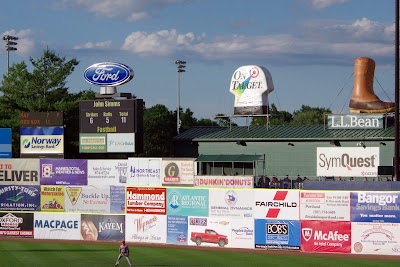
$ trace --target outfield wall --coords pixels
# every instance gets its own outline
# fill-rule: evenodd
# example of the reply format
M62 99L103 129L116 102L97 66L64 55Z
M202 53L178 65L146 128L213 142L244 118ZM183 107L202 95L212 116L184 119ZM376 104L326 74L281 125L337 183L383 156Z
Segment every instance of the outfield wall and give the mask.
M55 164L40 160L33 162L0 162L0 238L13 237L44 239L118 241L124 239L131 242L170 244L189 246L220 246L217 242L221 239L228 240L224 247L259 249L299 250L303 252L327 252L336 253L400 255L400 191L326 191L220 188L209 188L162 186L161 170L156 171L155 164L161 165L161 160L153 159L152 164L148 159L134 164L127 162L129 173L135 173L134 177L119 178L119 170L109 166L121 168L123 161L107 162L103 161L92 165L88 162L60 163ZM191 240L192 233L205 233L206 229L213 230L209 237L198 244ZM91 165L92 173L86 170Z

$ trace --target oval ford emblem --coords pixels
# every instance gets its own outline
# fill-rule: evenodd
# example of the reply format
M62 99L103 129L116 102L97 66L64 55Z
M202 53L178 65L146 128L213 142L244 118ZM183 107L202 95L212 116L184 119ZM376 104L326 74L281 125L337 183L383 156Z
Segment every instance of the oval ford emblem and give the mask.
M104 62L102 63L97 63L92 65L86 69L84 73L84 77L88 82L96 85L105 86L117 86L126 83L132 79L134 75L134 73L132 69L124 64L111 62Z

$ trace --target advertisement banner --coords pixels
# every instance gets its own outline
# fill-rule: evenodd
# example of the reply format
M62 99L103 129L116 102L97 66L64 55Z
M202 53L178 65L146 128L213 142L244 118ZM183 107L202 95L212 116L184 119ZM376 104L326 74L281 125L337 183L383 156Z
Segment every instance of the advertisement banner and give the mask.
M126 200L125 193L125 187L123 186L110 186L110 212L113 213L117 213L124 214L125 212L125 198Z
M162 186L161 179L161 166L162 158L128 158L128 171L127 184L137 186Z
M299 220L299 191L293 190L255 190L254 195L255 196L254 213L255 218L260 218L286 220Z
M350 192L320 191L300 191L300 220L319 220L342 221L350 221Z
M286 220L276 220L256 219L254 225L255 223L255 240L254 247L264 249L291 250L300 250L300 221Z
M130 242L153 243L158 243L165 244L167 235L167 220L165 215L151 215L135 214L126 215L126 241Z
M178 216L168 215L167 218L167 244L183 245L187 245L188 243L188 217L186 216Z
M351 253L351 222L329 221L301 221L301 251L306 252L321 252L325 253L329 252L344 253Z
M118 241L125 240L125 215L103 215L85 214L81 214L81 223L80 227L81 233L80 239L84 240L93 241Z
M254 232L254 220L252 219L231 219L231 228L232 230L230 238L230 246L234 248L254 249L254 238L255 237Z
M41 186L41 211L50 212L64 212L65 202L64 198L65 196L64 186Z
M188 243L189 245L194 246L231 247L231 239L232 225L230 219L219 218L201 217L194 217L190 216L188 219L189 223L188 232L188 236L190 239Z
M25 186L19 185L0 185L0 210L26 211L35 211L40 210L40 186L38 185Z
M127 181L128 169L128 160L88 160L87 167L88 168L87 173L88 181L88 185L100 186L117 185L125 185Z
M126 213L131 214L157 214L166 215L166 188L161 188L143 187L145 188L137 187L126 187Z
M379 147L367 147L360 146L356 147L317 147L317 176L347 176L376 177L378 174L378 169L380 158Z
M107 134L105 133L96 133L88 134L80 133L79 136L79 153L106 153L107 151Z
M252 176L195 176L195 187L212 188L253 188L253 184L254 184Z
M170 215L193 216L202 216L207 217L209 208L209 189L179 188L167 188L167 214Z
M64 214L60 213L56 214L47 213L35 213L34 218L34 239L51 239L74 240L80 240L80 214Z
M351 231L352 239L352 248L351 252L357 254L370 254L393 255L400 255L400 224L396 223L371 223L353 222L352 225L352 233Z
M39 175L40 175L40 159L1 159L0 166L0 185L39 185L40 183Z
M373 222L382 223L386 222L391 223L400 223L400 192L384 192L380 191L376 192L370 192L367 191L363 192L351 192L351 203L352 207L351 211L352 217L352 222Z
M106 187L98 188L90 186L84 186L80 187L65 187L65 212L76 212L83 213L81 212L98 213L110 213L110 188Z
M162 179L162 185L194 185L194 176L196 173L196 163L193 161L196 159L167 159L163 158L162 161L161 175Z
M0 213L0 238L5 237L16 237L29 238L33 238L34 235L33 230L33 223L34 213L9 213Z
M11 128L0 128L0 158L11 158L12 156L12 132Z
M41 185L87 185L87 160L59 159L40 159L40 181Z
M20 127L20 154L64 154L64 129L61 125L56 127Z
M243 218L253 218L254 191L245 189L239 190L209 189L209 216L212 217ZM168 196L168 190L167 193Z
M120 153L131 153L136 152L135 137L135 133L107 133L107 153L113 153L111 152Z

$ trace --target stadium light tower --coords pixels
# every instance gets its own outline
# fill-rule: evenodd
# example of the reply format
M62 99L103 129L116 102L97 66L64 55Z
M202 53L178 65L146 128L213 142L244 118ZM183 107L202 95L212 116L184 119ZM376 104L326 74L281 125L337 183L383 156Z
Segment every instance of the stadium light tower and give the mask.
M180 118L180 74L187 71L185 71L186 65L186 61L176 60L175 63L177 65L178 81L178 86L177 97L178 101L177 106L177 134L181 133L180 132L181 121Z
M18 45L16 41L20 38L13 36L9 35L5 35L4 34L3 39L6 43L5 47L7 52L7 74L8 76L9 66L9 52L11 51L15 51L18 49L14 46Z

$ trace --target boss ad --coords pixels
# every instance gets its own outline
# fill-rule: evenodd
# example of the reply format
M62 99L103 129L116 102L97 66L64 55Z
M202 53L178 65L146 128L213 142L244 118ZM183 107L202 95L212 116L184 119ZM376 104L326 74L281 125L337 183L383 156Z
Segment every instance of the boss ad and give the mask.
M0 185L40 185L40 159L1 159L0 166Z
M155 243L160 243L165 244L167 235L167 220L166 215L155 215L135 214L126 215L126 241L132 242Z
M34 237L33 230L33 225L34 213L15 213L9 212L11 213L0 213L0 237L15 237L32 238Z
M253 218L253 214L254 192L251 190L247 190L245 189L241 190L209 189L209 211L210 217L226 217L240 219L249 218Z
M299 220L299 192L292 190L255 190L254 195L255 196L254 203L254 214L255 218L263 219L262 218L282 220Z
M125 198L126 200L125 193L125 187L123 186L110 186L110 212L113 213L124 214L125 212Z
M178 216L168 215L167 218L167 243L169 244L182 245L187 245L188 243L188 217L186 216Z
M209 210L209 189L178 188L167 188L167 214L170 215L193 216L202 216L207 217Z
M128 171L127 184L134 186L162 186L161 177L161 166L162 158L128 158Z
M361 222L392 223L400 223L400 192L381 192L372 192L367 191L363 192L351 192L352 216L352 222Z
M194 176L196 173L195 169L196 163L193 161L196 159L179 159L181 160L173 159L167 159L163 158L162 162L161 175L162 179L163 177L162 184L165 185L194 185Z
M41 199L41 211L52 212L64 212L65 210L65 191L64 186L41 186L41 193L40 191Z
M255 239L254 248L266 249L287 250L300 250L300 221L286 220L277 220L255 219Z
M34 239L59 239L76 240L80 240L80 215L78 214L46 213L48 214L40 213L35 213L34 218Z
M19 185L4 185L0 187L0 210L26 211L36 211L40 210L40 186L36 185L27 186Z
M128 171L128 160L88 160L88 171L87 169L88 177L88 185L99 186L122 185L126 185L127 181Z
M58 159L40 159L40 181L41 185L87 185L87 160Z
M99 213L110 213L110 187L105 187L97 188L90 186L82 186L80 187L65 187L65 198L64 202L65 206L65 211L68 212Z
M155 214L166 215L166 188L141 187L126 187L126 212L129 214Z
M188 230L188 235L189 239L188 244L191 246L200 246L223 247L232 247L231 240L232 225L230 219L220 218L202 217L198 217L190 216L188 219L189 223Z
M80 233L81 237L80 239L92 241L100 240L113 241L120 241L125 239L125 215L102 215L86 214L82 214L81 216Z

